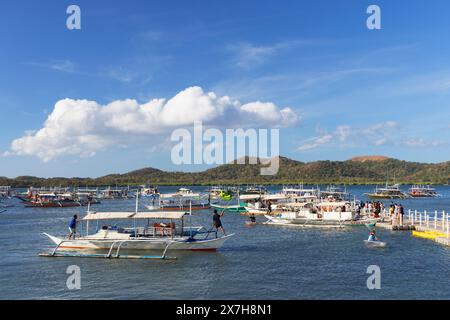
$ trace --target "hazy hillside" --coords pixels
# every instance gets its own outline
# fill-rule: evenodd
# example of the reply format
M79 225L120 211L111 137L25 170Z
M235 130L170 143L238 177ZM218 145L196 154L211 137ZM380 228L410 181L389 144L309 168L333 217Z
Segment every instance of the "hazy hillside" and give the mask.
M0 185L25 186L64 186L125 185L154 184L158 185L173 184L185 185L196 184L243 184L258 183L262 184L303 183L343 183L347 184L370 183L385 183L387 179L401 183L422 183L447 184L450 180L450 162L431 164L408 162L379 156L356 157L347 161L320 161L305 163L285 158L280 156L280 168L278 174L274 176L260 176L260 165L250 165L226 164L201 172L192 173L182 172L167 172L152 168L146 168L122 174L113 174L97 178L56 178L46 179L26 176L13 179L0 177Z

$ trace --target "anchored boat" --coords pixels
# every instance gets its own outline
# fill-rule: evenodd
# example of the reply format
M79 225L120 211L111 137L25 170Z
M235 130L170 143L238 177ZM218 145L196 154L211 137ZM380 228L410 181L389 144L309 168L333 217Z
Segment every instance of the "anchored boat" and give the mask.
M282 212L274 216L266 215L264 216L268 219L264 224L277 225L287 225L311 227L341 228L348 225L364 225L364 223L370 223L374 220L366 219L357 219L357 218L354 208L354 203L348 202L322 202L318 203L297 203L296 206L291 208L291 211Z
M214 251L223 246L224 242L235 234L215 238L210 236L213 232L207 230L203 227L186 227L184 219L188 212L89 212L81 221L86 223L86 235L75 239L66 239L43 233L57 246L49 253L40 254L44 256L62 256L120 258L120 250L163 250L164 254L160 257L165 258L165 253L169 250ZM105 225L93 234L89 234L89 223L98 223L110 220L114 225ZM126 221L131 222L132 227L119 227L114 224L120 221ZM135 258L140 256L133 256L125 255L126 258ZM141 256L149 258L154 258L160 256ZM107 254L97 252L108 250ZM74 255L68 252L75 252Z
M374 193L366 193L366 197L373 199L404 199L411 198L411 196L407 194L400 190L400 186L401 185L397 184L390 186L388 184L383 188L378 188L377 186Z
M174 194L160 194L158 198L153 198L151 205L147 205L146 208L149 210L174 211L191 211L206 210L210 209L210 200L208 196L203 195L194 193L191 191L183 191L183 193L178 192ZM188 190L187 188L182 190Z
M410 188L410 189L408 194L412 197L414 198L433 197L437 197L441 196L436 192L436 189L429 186L419 185L415 185Z

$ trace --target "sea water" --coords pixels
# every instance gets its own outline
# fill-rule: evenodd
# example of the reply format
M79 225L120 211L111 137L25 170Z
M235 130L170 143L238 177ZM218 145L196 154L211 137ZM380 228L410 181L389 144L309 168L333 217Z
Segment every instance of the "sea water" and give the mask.
M245 226L246 217L235 213L226 213L222 219L226 232L236 234L217 252L169 252L179 259L170 261L63 258L39 258L38 253L52 249L52 245L42 232L58 235L67 235L69 219L75 214L83 215L86 208L24 208L18 200L9 200L15 206L0 215L0 299L7 299L450 299L450 247L442 246L432 241L412 237L410 232L378 230L377 236L389 245L385 248L368 248L363 241L368 237L368 230L365 226L345 228L341 230L312 229L263 225ZM450 212L450 191L448 186L440 186L436 190L444 196L439 198L400 200L406 209ZM105 201L94 209L101 211L134 210L134 200ZM372 265L380 266L381 274L381 290L369 290L367 286L368 268ZM81 290L69 290L66 284L68 277L67 268L73 265L80 266ZM196 225L212 226L212 215L210 211L199 211L186 219ZM373 191L374 186L350 186L348 191L365 201L363 193ZM177 187L159 187L161 192L174 192ZM207 187L193 187L194 191L205 192ZM142 208L150 200L141 199ZM274 191L281 188L273 186L268 189ZM259 222L265 221L263 217L256 217Z

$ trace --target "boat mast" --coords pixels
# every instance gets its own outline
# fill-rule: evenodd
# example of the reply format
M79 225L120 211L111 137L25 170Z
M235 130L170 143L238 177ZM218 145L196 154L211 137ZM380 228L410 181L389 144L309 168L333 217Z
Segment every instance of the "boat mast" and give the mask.
M139 194L137 191L136 195L136 199L135 212L136 215L138 212L139 198ZM134 220L134 230L135 236L137 239L137 231L136 222L136 218L132 219Z
M190 219L189 217L190 227L190 238L192 238L192 219L191 221L192 217L192 199L189 200L190 204L190 209L189 213Z
M86 223L86 237L88 237L89 233L89 220L87 220ZM91 213L90 212L90 201L88 200L87 214Z

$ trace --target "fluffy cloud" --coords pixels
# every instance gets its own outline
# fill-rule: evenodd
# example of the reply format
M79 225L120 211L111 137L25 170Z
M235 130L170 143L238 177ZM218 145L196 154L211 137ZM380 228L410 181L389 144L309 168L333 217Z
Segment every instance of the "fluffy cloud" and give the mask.
M293 125L299 121L298 115L290 108L281 109L272 103L254 102L243 104L227 96L218 97L214 92L206 93L199 87L190 87L180 92L170 99L155 99L143 104L131 99L114 101L106 105L101 105L94 101L66 99L58 101L41 129L35 132L27 132L24 136L13 141L9 154L24 155L36 155L44 161L48 161L62 155L76 155L84 157L92 156L98 151L114 145L128 145L132 141L136 142L149 137L167 134L175 128L192 126L195 121L201 121L205 126L226 127L283 127Z

